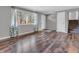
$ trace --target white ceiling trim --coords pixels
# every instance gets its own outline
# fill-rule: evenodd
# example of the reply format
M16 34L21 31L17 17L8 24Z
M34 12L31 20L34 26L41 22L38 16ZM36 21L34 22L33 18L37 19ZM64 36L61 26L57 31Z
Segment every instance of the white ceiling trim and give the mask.
M17 7L23 8L27 10L29 10L42 13L47 14L53 14L58 11L68 10L72 9L79 8L79 6L19 6Z

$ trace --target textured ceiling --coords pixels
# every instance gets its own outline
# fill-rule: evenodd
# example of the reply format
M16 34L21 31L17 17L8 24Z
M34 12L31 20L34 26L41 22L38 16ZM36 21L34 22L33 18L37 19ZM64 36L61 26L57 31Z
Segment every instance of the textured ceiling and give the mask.
M33 11L40 12L46 14L52 14L56 12L57 11L67 10L70 9L79 8L79 6L18 6L18 7L26 9Z

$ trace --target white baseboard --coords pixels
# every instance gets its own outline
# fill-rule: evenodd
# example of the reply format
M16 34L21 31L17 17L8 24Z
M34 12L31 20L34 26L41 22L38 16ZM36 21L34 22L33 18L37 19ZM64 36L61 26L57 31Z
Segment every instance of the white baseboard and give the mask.
M19 35L23 35L33 33L35 31L30 31L32 32L20 33L19 34ZM0 40L7 40L5 39L10 38L10 36L6 37L1 37Z
M0 40L4 40L8 38L10 38L10 36L6 37L4 37L0 38Z
M35 31L32 31L30 32L21 33L17 34L21 36L22 35L33 33Z

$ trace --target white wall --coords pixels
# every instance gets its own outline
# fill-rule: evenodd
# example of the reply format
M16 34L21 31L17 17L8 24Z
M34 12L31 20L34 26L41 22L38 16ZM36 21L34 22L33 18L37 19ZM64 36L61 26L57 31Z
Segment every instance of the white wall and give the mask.
M46 29L46 16L45 15L41 15L41 30Z
M65 11L65 32L68 33L68 24L69 16L69 12L67 11Z
M34 25L20 25L18 26L19 30L19 35L26 34L33 32L34 32Z
M37 23L38 31L42 30L41 29L41 14L37 14Z
M56 30L57 26L57 19L56 14L52 14L54 15L49 15L47 16L46 29L55 30Z
M42 14L37 14L37 23L38 31L40 31L46 28L46 16Z
M11 8L7 6L0 6L0 38L9 37L9 28L11 20Z

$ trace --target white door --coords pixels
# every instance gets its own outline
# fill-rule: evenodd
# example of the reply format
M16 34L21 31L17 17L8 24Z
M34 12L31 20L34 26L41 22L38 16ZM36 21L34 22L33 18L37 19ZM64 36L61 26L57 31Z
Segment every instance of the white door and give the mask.
M65 27L65 12L61 12L57 13L57 32L66 32Z

